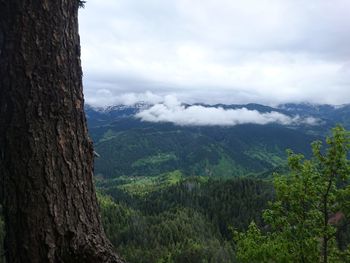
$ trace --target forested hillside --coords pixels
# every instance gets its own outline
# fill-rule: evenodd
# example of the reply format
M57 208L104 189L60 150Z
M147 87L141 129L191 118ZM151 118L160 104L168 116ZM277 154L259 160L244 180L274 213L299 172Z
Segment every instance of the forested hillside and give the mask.
M248 179L215 180L201 177L178 177L176 182L166 181L175 175L163 175L163 178L158 178L161 182L148 183L148 189L144 191L138 187L136 182L121 181L98 184L101 193L99 197L105 229L110 239L119 252L130 262L225 262L234 262L234 248L232 240L233 229L244 230L252 220L261 223L261 210L267 207L267 202L273 198L273 192L271 183L258 180Z
M301 118L314 118L317 122L311 125L303 123L290 125L274 124L261 125L257 124L249 124L230 126L183 126L165 122L158 123L141 121L135 117L136 112L151 106L143 104L138 104L134 106L116 106L103 109L98 109L87 106L87 113L90 133L95 143L95 150L100 156L96 161L96 174L108 178L123 176L144 176L180 170L186 175L218 176L223 177L240 176L250 174L258 175L286 165L286 155L285 150L289 148L309 156L311 152L309 146L312 141L324 137L338 121L349 126L349 105L338 108L329 105L317 106L306 104L288 104L275 108L256 104L240 105L215 105L211 106L225 109L245 108L263 113L270 112L278 112L287 116Z
M97 142L95 148L100 156L96 161L96 173L109 178L124 175L140 176L145 175L154 175L179 169L187 175L220 176L240 176L252 173L258 173L272 169L277 166L285 164L285 149L290 148L308 154L308 145L317 137L304 134L294 130L279 126L270 125L263 128L256 125L244 125L231 128L221 128L215 127L197 128L177 127L173 125L160 124L149 127L142 127L130 129L126 131L121 131L117 128L123 125L116 121L103 135Z
M124 176L111 179L97 178L96 183L101 192L99 196L104 223L107 233L115 246L129 262L270 262L272 258L280 262L316 262L320 257L329 258L321 262L347 262L349 258L349 242L350 230L348 226L349 207L348 200L350 195L349 186L350 163L348 157L350 146L350 134L340 126L333 130L333 135L326 140L327 148L323 148L321 140L312 143L313 157L309 161L302 155L289 151L288 165L289 169L278 175L274 175L273 182L267 178L263 180L249 177L232 178L193 176L184 175L179 171L153 176Z
M274 190L272 182L272 174L276 171L282 174L288 173L286 149L290 149L307 157L311 156L311 142L325 137L336 122L341 122L348 126L347 112L349 107L336 108L327 105L319 106L292 104L281 105L278 109L256 104L242 105L215 105L224 108L239 108L244 107L261 112L277 111L290 116L312 117L319 120L315 125L302 124L294 125L270 124L265 125L249 124L230 126L186 126L163 122L144 122L134 117L136 113L150 106L139 104L134 107L118 106L103 109L86 108L90 127L90 133L95 143L95 149L98 155L96 159L96 181L104 224L108 236L118 251L130 262L237 262L233 238L235 231L245 231L252 221L263 228L262 211L268 207L268 202L274 200Z

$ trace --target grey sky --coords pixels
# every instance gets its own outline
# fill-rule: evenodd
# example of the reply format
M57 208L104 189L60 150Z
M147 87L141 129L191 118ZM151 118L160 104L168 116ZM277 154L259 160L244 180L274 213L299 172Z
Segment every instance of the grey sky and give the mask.
M242 103L253 102L269 104L306 101L314 103L344 104L350 102L350 0L344 0L240 0L88 0L85 9L80 11L80 26L86 102L98 105L121 103L125 100L149 100L157 103L168 94L174 95L181 101L187 102L226 103Z

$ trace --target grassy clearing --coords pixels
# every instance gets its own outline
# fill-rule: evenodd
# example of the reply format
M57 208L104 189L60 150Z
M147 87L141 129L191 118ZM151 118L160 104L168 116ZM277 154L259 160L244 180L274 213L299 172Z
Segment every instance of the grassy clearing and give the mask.
M113 180L113 184L120 189L132 195L139 196L143 196L148 194L152 192L160 190L176 184L182 180L183 176L180 170L175 170L175 171L162 174L158 176L148 176L128 177L126 176L118 177L118 179Z
M159 153L159 154L151 156L144 158L138 160L132 164L132 167L137 167L151 165L156 165L172 160L177 160L177 158L175 154L171 153Z

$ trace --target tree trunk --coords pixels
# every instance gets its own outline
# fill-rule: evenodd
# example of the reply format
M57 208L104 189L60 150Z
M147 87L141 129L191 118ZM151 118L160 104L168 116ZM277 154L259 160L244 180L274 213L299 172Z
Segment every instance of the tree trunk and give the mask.
M6 225L5 251L7 262L122 262L114 252L104 233L99 215L93 180L93 147L88 135L83 107L82 74L80 59L80 43L78 31L78 14L79 0L0 0L0 169L2 184L2 195Z

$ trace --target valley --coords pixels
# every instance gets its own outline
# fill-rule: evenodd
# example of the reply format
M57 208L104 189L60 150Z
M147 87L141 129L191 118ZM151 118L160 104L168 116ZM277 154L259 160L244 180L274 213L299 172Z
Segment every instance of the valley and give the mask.
M95 144L95 150L99 156L95 160L95 180L104 224L107 234L118 252L130 262L236 262L234 250L233 234L234 230L244 231L253 219L259 225L263 225L261 213L274 198L274 191L272 183L273 173L277 172L282 174L288 172L286 148L309 157L311 153L310 145L312 141L324 138L335 123L340 122L345 126L350 127L347 120L349 105L339 109L327 106L294 105L285 105L277 109L259 105L218 105L224 108L246 107L250 109L264 112L277 111L292 116L313 117L321 120L318 125L247 124L230 126L184 126L162 122L145 122L134 117L136 113L148 106L140 104L135 107L117 106L104 109L95 109L88 106L86 110L90 132Z
M233 109L242 108L263 113L268 112L278 112L292 117L299 116L299 118L314 118L319 120L317 124L309 125L304 124L286 125L273 123L264 125L254 124L246 124L227 126L183 126L165 122L146 122L136 118L135 114L141 110L152 106L140 104L134 107L126 106L115 106L104 109L96 109L88 106L86 110L90 134L94 142L96 152L101 156L95 160L95 174L104 178L111 178L123 176L152 176L177 170L188 176L230 177L251 175L258 176L275 169L282 168L286 165L286 149L291 149L295 152L310 156L310 142L324 138L331 128L339 123L349 128L350 105L346 105L340 108L336 108L327 105L315 106L305 104L288 104L275 108L256 104L240 105L212 105L213 108Z

